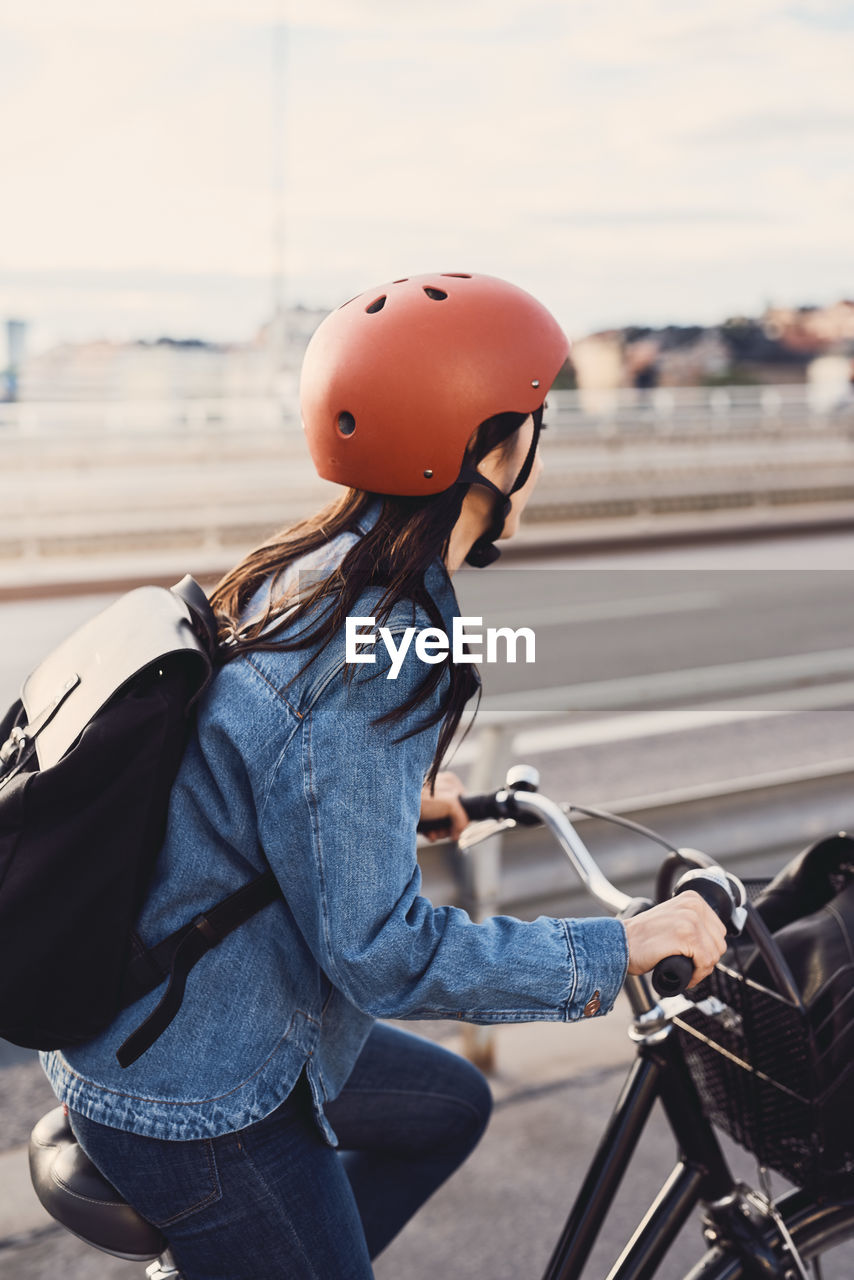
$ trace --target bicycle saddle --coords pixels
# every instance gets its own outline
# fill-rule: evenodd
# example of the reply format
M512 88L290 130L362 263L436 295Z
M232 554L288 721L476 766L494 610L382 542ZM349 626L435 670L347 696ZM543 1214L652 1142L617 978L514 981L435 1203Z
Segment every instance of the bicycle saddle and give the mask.
M157 1258L166 1250L167 1244L161 1232L129 1206L90 1161L75 1139L62 1106L58 1106L42 1117L31 1133L29 1144L29 1163L33 1186L42 1205L64 1227L87 1243L124 1260L145 1261Z

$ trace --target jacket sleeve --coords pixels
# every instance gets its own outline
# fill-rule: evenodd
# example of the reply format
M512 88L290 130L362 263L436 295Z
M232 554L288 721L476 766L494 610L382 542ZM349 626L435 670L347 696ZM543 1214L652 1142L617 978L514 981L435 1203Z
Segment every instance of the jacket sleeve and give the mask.
M577 1019L597 993L601 1014L609 1011L622 985L628 964L624 924L612 918L569 920L542 916L530 923L504 915L475 924L461 908L434 905L420 893L421 877L415 854L421 790L438 738L437 726L397 743L402 724L373 725L372 720L404 702L425 674L419 658L407 655L397 679L387 679L378 648L376 666L360 667L350 683L340 668L332 675L274 769L259 821L262 844L304 938L320 967L356 1007L377 1018L457 1018L478 1023ZM418 720L434 702L415 710Z

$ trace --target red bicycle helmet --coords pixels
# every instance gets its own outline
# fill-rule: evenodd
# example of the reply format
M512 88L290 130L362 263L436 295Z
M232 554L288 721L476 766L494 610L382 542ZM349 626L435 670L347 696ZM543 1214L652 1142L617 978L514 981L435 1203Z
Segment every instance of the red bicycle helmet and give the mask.
M313 462L320 477L351 487L391 495L427 495L444 491L458 479L466 444L479 423L498 413L512 411L530 414L540 407L569 350L569 342L551 314L526 291L491 276L447 273L409 277L362 293L329 315L314 333L304 358L300 388L302 418Z

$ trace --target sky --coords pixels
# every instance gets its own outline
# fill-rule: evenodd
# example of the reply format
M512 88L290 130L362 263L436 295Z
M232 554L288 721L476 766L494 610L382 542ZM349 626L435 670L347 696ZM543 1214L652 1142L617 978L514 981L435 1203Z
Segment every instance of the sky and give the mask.
M62 340L192 337L246 341L271 313L280 266L285 303L328 309L374 284L430 270L488 272L526 287L551 308L571 336L625 324L714 323L734 314L757 314L768 304L825 303L854 294L854 0L705 0L439 0L407 5L395 0L150 0L134 6L110 0L0 0L0 320L15 316L29 321L31 350Z

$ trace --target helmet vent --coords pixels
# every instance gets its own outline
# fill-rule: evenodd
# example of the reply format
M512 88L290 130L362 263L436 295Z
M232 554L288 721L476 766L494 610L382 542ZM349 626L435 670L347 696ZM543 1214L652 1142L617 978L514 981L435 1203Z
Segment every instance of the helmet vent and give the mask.
M345 411L339 414L338 419L338 428L341 435L346 436L352 435L356 427L355 417L350 413Z
M365 309L367 313L375 313L380 311L384 307L386 300L386 295L382 295L369 305Z
M444 278L449 278L470 279L473 277L467 273L442 273Z
M392 282L393 284L404 283L408 281L408 278L402 278L396 280Z
M424 291L428 298L435 300L443 300L447 299L448 295L445 291L430 287L424 287Z

